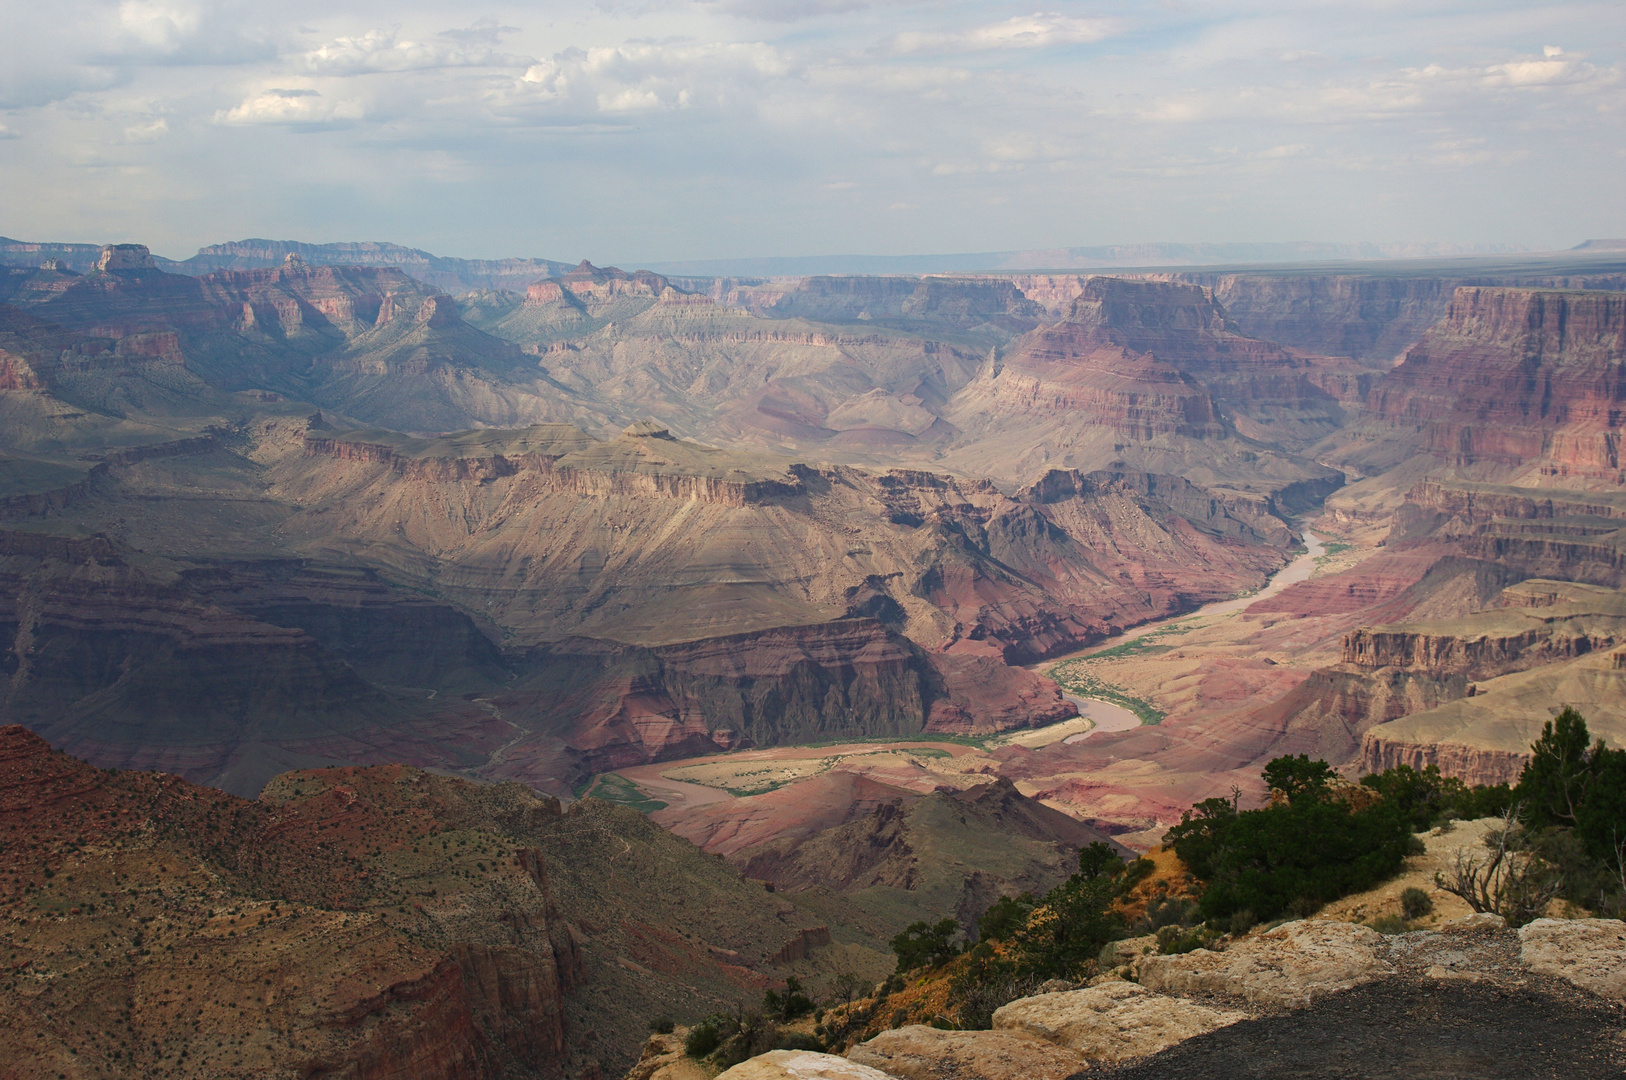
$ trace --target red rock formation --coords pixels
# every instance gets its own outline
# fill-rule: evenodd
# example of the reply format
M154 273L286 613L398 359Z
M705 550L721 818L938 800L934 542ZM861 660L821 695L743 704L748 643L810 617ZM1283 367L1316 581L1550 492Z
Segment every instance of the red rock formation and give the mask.
M1405 361L1376 386L1366 404L1373 415L1391 428L1416 432L1422 449L1455 466L1489 465L1510 471L1538 461L1543 476L1599 479L1626 484L1620 453L1620 429L1626 422L1626 294L1465 287L1457 289L1444 320L1407 353Z

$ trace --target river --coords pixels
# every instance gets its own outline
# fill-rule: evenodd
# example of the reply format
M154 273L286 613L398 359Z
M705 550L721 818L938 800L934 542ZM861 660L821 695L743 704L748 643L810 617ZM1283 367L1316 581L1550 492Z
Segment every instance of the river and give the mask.
M1242 610L1263 599L1276 595L1292 585L1309 579L1315 571L1317 560L1326 553L1323 539L1306 529L1301 536L1307 549L1270 578L1260 591L1240 597L1211 603L1181 615L1147 623L1081 651L1034 667L1046 671L1067 660L1088 656L1135 641L1173 625L1215 616L1223 616ZM1104 700L1065 694L1080 710L1080 716L1094 723L1085 731L1056 732L1056 738L1042 739L1043 734L1063 725L1053 725L1030 733L1022 744L1033 747L1059 741L1071 744L1084 740L1094 733L1128 730L1141 725L1140 719L1128 709ZM1062 723L1077 725L1077 720Z

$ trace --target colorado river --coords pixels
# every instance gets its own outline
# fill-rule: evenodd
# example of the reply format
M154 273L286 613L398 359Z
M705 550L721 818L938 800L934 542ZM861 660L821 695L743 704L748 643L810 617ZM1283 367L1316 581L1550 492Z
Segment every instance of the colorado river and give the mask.
M1315 571L1317 560L1326 553L1323 539L1305 529L1301 537L1307 549L1270 578L1261 590L1248 595L1211 603L1182 615L1147 623L1081 651L1035 667L1046 672L1067 660L1085 657L1132 642L1175 625L1215 616L1225 616L1244 609L1259 601L1276 595L1292 585L1309 579ZM1080 716L1094 722L1088 730L1058 735L1059 742L1076 743L1095 733L1128 730L1141 725L1141 721L1132 711L1115 704L1099 699L1063 694L1079 708ZM1041 738L1048 728L1031 733L1022 743L1031 747L1045 745L1058 740Z

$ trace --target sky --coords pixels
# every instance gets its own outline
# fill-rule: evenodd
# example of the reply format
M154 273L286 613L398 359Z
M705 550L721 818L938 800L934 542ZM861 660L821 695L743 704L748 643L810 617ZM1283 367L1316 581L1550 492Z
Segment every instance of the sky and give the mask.
M172 259L226 239L387 240L463 257L524 256L623 263L758 256L977 252L1141 242L1414 241L1558 248L1589 238L1626 236L1626 3L1516 0L1281 0L1003 3L942 0L587 0L516 3L327 0L0 0L0 235L33 240L145 243Z

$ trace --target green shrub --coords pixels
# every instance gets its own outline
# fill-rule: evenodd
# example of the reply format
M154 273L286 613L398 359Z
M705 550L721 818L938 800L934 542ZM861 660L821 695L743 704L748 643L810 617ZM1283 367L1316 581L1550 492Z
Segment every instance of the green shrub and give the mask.
M1157 897L1148 903L1145 914L1134 929L1141 933L1154 933L1168 926L1189 926L1197 921L1198 903L1187 897Z
M1208 883L1198 907L1203 917L1226 917L1245 909L1267 918L1289 911L1305 917L1336 897L1367 888L1399 871L1411 839L1410 822L1383 800L1363 810L1354 810L1344 801L1329 797L1330 768L1301 756L1274 760L1264 769L1267 782L1288 794L1288 801L1244 812L1231 800L1209 799L1194 806L1164 838L1193 872Z
M1441 824L1454 818L1470 820L1503 814L1511 801L1511 791L1506 784L1490 787L1469 787L1459 779L1443 777L1436 765L1430 765L1419 771L1402 764L1379 774L1366 775L1361 781L1362 785L1377 790L1392 812L1404 818L1416 832Z
M1391 914L1386 914L1373 918L1369 923L1371 928L1385 935L1395 935L1412 929L1406 919L1399 915Z
M944 918L933 924L922 921L914 923L892 939L891 946L898 958L896 971L900 973L928 966L934 966L958 955L959 951L953 940L962 930L953 918Z
M712 1060L725 1070L750 1058L773 1049L779 1036L777 1025L760 1013L749 1013L742 1016L720 1018L719 1027L720 1043L711 1055Z
M713 1053L721 1043L721 1037L716 1025L709 1021L702 1021L692 1027L685 1041L685 1053L692 1058L703 1058Z
M1025 926L1035 906L1035 902L1031 893L1023 893L1015 897L1006 896L997 900L986 910L977 923L979 941L1008 941Z
M675 1026L675 1022L669 1015L662 1015L650 1020L649 1027L651 1031L658 1034L671 1034L674 1030Z
M1407 920L1415 920L1432 912L1434 905L1432 900L1428 893L1418 887L1408 887L1401 893L1400 902L1403 915Z
M763 1011L767 1016L781 1022L789 1022L814 1011L815 1003L805 992L800 980L792 974L786 978L786 988L783 993L770 989L764 993Z
M1257 921L1251 909L1244 908L1232 914L1229 920L1228 928L1231 935L1240 936L1247 934L1253 927Z
M1163 955L1177 955L1187 953L1206 946L1218 936L1215 932L1203 927L1189 929L1176 925L1166 925L1157 932L1158 952Z

